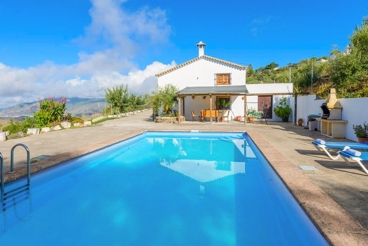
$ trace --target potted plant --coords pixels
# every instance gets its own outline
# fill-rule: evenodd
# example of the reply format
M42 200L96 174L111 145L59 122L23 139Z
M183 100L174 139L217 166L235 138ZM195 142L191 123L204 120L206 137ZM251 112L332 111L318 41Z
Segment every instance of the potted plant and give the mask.
M291 113L291 108L287 105L286 101L287 99L288 98L284 97L280 99L280 102L278 106L274 108L275 115L281 118L283 122L288 122L288 119Z
M253 122L256 119L262 118L262 116L263 112L261 111L257 111L257 110L253 108L249 108L251 109L248 109L247 113L247 117L249 122Z
M353 128L354 132L358 139L358 142L368 142L368 125L365 121L363 124L353 125Z
M216 107L216 109L220 109L220 101L218 99L215 103Z
M218 102L220 102L219 104L219 108L222 109L229 109L231 105L231 101L230 100L228 101L224 100L226 99L222 99Z

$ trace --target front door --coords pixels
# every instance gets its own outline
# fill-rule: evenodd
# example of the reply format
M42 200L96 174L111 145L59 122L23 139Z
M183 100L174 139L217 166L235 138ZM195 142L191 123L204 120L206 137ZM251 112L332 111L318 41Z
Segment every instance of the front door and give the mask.
M272 95L268 95L270 96L258 96L258 111L262 111L264 114L264 118L268 119L272 119Z

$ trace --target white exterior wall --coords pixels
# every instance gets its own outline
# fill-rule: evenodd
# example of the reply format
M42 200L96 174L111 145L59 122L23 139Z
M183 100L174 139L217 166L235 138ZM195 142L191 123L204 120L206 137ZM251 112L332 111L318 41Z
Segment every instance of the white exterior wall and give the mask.
M246 103L247 110L251 109L252 108L258 110L258 96L247 96L247 105Z
M158 79L158 87L163 87L168 84L171 84L178 87L179 90L183 89L188 86L192 87L199 86L214 86L215 82L216 74L225 73L231 74L231 85L245 85L246 81L246 71L226 64L204 58L202 58L187 65L179 68L161 76ZM193 109L198 116L201 109L209 109L209 96L204 99L198 96L193 99L190 97L185 97L185 117L188 121L192 119L191 112ZM235 97L231 97L233 113L234 116L243 115L243 107L244 101ZM215 109L216 96L212 96L213 103L212 108ZM219 114L222 116L223 111Z
M231 85L246 85L246 70L242 69L213 60L206 58L202 58L158 77L158 87L163 87L166 85L171 84L175 86L180 90L186 87L205 86L214 86L215 82L216 74L227 73L231 74ZM292 93L293 89L293 85L290 83L275 83L271 84L251 84L246 86L250 94L259 94L286 93L284 94ZM188 121L192 119L191 113L192 109L198 115L201 109L210 109L209 100L209 95L204 99L198 96L193 99L190 97L185 97L185 117ZM232 120L235 116L244 116L244 101L242 100L242 96L231 96L230 100L232 101L230 119ZM258 108L258 96L247 96L247 108ZM273 96L273 107L277 106L279 101L282 96ZM215 109L216 96L212 96L213 103L212 108ZM271 120L282 120L273 115ZM220 111L220 116L227 111Z
M244 114L244 99L243 101L242 96L231 96L231 101L233 102L231 106L231 112L230 110L229 120L233 120L236 116L243 116Z
M193 100L192 97L185 97L185 112L186 110L185 119L188 120L192 120L191 111L194 110L194 112L197 116L200 115L200 110L203 109L209 108L209 97L206 97L206 99L203 99L202 96L196 96ZM213 107L214 109L214 106Z
M322 109L319 107L323 104L322 103L326 101L326 99L322 99L316 100L316 95L310 95L306 96L298 96L297 99L297 115L296 119L302 118L303 120L303 126L307 126L308 115L318 115L322 116ZM291 103L294 111L295 101L295 97L291 97ZM294 122L294 113L292 117L292 122Z
M287 102L292 109L292 113L290 117L289 116L289 121L291 121L293 112L294 111L292 103L290 99L291 95L289 94L293 92L293 84L291 83L271 83L267 84L247 84L247 88L249 93L252 94L260 94L258 95L267 94L275 94L286 93L283 95L273 95L273 100L272 105L273 103L272 113L272 119L268 119L266 120L273 121L281 121L281 119L275 115L274 111L273 110L276 106L278 106L281 98L286 97L288 98ZM254 95L250 96L247 96L247 110L251 108L258 110L258 96Z
M247 87L249 94L276 94L283 93L288 94L293 93L293 84L291 83L269 83L265 84L247 84Z
M177 86L179 90L183 89L189 86L191 87L196 86L215 86L215 74L224 73L231 73L231 85L246 85L246 71L243 69L239 69L232 66L225 65L225 64L203 58L202 58L187 65L174 70L159 77L158 80L158 86L163 87L168 84L171 84Z
M350 140L357 141L356 137L353 130L353 125L362 124L366 121L368 124L368 110L366 105L368 105L368 98L351 98L347 99L343 97L342 99L338 99L342 107L342 120L347 120L346 131L345 138ZM304 124L306 127L308 115L313 114L322 115L322 110L320 107L327 99L322 99L316 100L316 95L311 95L309 96L298 96L297 101L297 119L301 117L304 121L303 125Z

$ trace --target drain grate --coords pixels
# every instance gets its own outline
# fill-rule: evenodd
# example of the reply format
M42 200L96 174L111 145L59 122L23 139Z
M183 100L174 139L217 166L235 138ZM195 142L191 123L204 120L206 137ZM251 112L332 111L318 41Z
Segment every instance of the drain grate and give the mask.
M318 169L313 166L307 166L299 165L299 168L304 171L318 171Z

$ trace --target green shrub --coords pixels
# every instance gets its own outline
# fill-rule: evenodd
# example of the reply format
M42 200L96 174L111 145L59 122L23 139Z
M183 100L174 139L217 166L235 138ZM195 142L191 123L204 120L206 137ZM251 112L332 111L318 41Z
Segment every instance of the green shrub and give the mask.
M71 117L71 123L79 123L83 124L84 122L84 120L82 118L78 117Z
M19 132L21 132L26 133L28 128L34 128L36 125L36 123L34 119L29 117L27 117L22 121L20 122L11 120L9 124L3 128L3 131L9 131L9 134L15 134Z
M61 120L65 121L72 122L72 118L73 118L71 114L70 113L66 113L63 117L63 119Z
M19 124L21 124L22 132L26 133L28 128L35 128L36 126L36 122L34 118L27 117Z
M3 128L3 131L7 131L10 133L8 134L13 134L19 132L21 128L20 127L20 123L16 121L10 120L9 124Z
M358 125L353 125L353 129L356 136L360 138L367 138L368 136L368 125L365 121L362 126L361 124Z
M259 119L263 117L263 113L264 112L260 111L255 110L257 109L251 108L249 109L248 109L247 113L247 117L252 118L257 118Z
M53 97L48 99L40 100L39 102L40 106L38 111L34 113L33 114L34 118L38 127L41 127L48 126L53 122L59 122L64 119L64 115L66 108L66 98L58 99L56 102Z
M283 119L289 117L291 113L291 109L288 104L287 106L286 100L288 98L284 97L280 99L280 102L278 106L274 108L275 115Z

